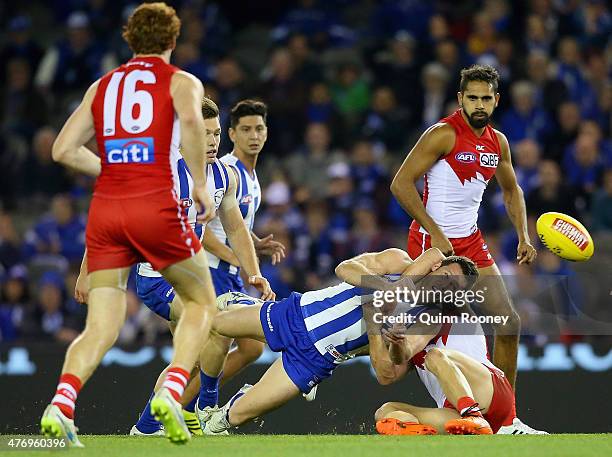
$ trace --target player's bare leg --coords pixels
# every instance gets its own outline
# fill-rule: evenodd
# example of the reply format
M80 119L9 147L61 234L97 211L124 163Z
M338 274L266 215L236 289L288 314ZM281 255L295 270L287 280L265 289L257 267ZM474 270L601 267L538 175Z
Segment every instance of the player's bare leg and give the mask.
M457 410L461 417L450 421L445 424L445 430L451 434L493 434L492 429L481 413L487 411L493 396L493 385L490 371L483 365L456 351L436 348L431 348L425 356L425 368L435 375L447 399Z
M431 435L439 433L445 434L445 424L450 421L461 417L456 410L448 408L429 408L414 406L409 404L397 402L390 402L382 405L375 413L376 429L380 434L391 435Z
M228 355L223 368L223 376L221 380L221 385L222 385L240 372L247 366L257 360L263 352L265 345L263 342L247 338L239 338L235 340L237 347L231 351Z
M204 251L200 250L197 254L192 257L174 264L166 268L161 272L164 277L174 288L176 293L180 298L183 308L174 335L174 355L162 386L151 402L151 411L155 418L163 423L166 435L173 443L185 443L190 439L191 435L185 423L179 401L183 393L200 350L208 337L213 316L216 311L214 289Z
M238 426L256 417L278 408L300 394L300 391L287 374L283 366L282 358L278 358L269 368L257 384L251 387L247 385L225 405L213 413L204 430L204 434L218 434L224 432L233 426Z
M56 437L65 437L70 445L77 447L82 446L77 436L73 420L75 403L79 391L95 370L105 354L115 342L124 323L126 311L126 299L125 292L129 271L129 268L102 270L89 274L90 289L86 323L83 331L68 348L57 390L52 402L46 409L41 420L41 431L45 436Z
M511 385L515 390L517 366L518 349L521 325L518 313L515 311L497 265L493 263L491 267L479 268L480 279L476 285L475 290L486 287L484 299L482 306L483 310L491 315L508 316L508 321L506 325L499 325L494 327L495 332L493 358L493 363L503 371Z

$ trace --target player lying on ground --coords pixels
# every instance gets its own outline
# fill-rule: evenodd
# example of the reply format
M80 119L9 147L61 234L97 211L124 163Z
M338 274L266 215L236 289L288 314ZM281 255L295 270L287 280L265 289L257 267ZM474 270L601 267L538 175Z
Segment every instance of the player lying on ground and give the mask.
M208 336L213 314L215 297L207 262L199 241L180 210L172 190L171 155L181 143L185 161L191 170L194 183L193 201L202 211L201 218L206 221L213 216L213 201L207 190L202 151L205 150L200 102L204 94L203 86L197 78L169 64L180 28L180 22L174 10L163 3L140 4L129 18L123 34L135 56L129 62L108 73L90 86L79 105L64 125L53 147L53 159L79 172L97 177L94 194L90 205L86 238L89 293L86 326L68 349L55 395L45 410L40 422L42 434L49 437L65 437L71 446L81 446L74 423L74 408L80 389L91 376L105 354L114 343L125 320L127 281L131 265L148 260L173 285L184 305L174 336L174 355L163 385L152 402L153 413L164 422L166 434L172 442L183 443L190 439L178 403L203 343ZM99 156L85 146L95 135Z
M467 289L473 284L477 276L476 266L468 259L459 257L445 258L437 248L426 252L413 262L403 250L389 249L379 253L364 254L340 264L335 271L338 277L346 281L328 288L301 294L294 292L285 300L265 302L253 299L243 294L225 294L217 299L218 306L228 309L216 316L210 338L204 350L210 355L219 335L230 337L250 337L266 342L273 351L282 353L281 357L274 362L255 386L244 386L223 408L207 408L197 411L206 434L226 434L228 429L281 406L301 392L306 393L323 380L329 377L340 363L357 355L369 353L378 381L382 384L393 383L405 374L406 365L394 366L381 334L367 334L367 328L372 319L366 314L374 310L374 306L361 306L372 299L371 288L382 289L395 286L386 275L402 276L398 281L409 280L408 276L417 278L420 287L426 289L436 287L443 290L449 287ZM203 370L211 362L209 357L203 361Z
M382 333L389 344L390 357L396 364L406 366L407 371L414 365L421 380L439 408L418 407L404 403L392 402L383 404L375 413L376 428L379 433L390 435L429 435L439 433L462 434L546 434L522 423L516 417L514 392L504 374L489 360L485 337L480 324L459 323L429 325L415 324L407 331L406 327L396 323L389 331Z
M211 223L218 219L238 262L243 268L249 279L249 284L261 291L263 300L273 300L275 296L266 279L261 276L258 261L250 231L246 226L236 197L237 191L236 173L217 158L221 130L217 104L205 97L201 105L205 125L206 149L207 186L210 194L214 196L215 205L218 215ZM173 331L184 307L180 299L175 293L173 287L149 264L139 264L136 281L138 295L145 305L164 319L168 320ZM207 381L208 375L200 371L199 376L193 376L181 400L184 407L183 414L190 431L195 434L201 434L201 429L194 411L196 400L203 404L210 396L213 389L218 393L218 382L212 387ZM207 224L196 224L196 210L192 203L192 183L189 170L178 153L173 163L175 167L175 190L187 215L189 221L198 237L202 237ZM137 423L131 428L130 435L159 435L164 433L159 422L155 420L150 411L151 401L164 378L167 369L160 374L154 390ZM227 291L217 287L219 280L215 275L216 270L211 269L217 295ZM202 351L200 355L200 362L209 356ZM239 370L235 369L233 373L229 373L226 378L230 378ZM224 340L228 351L231 341ZM218 399L214 398L213 403L208 405L216 405ZM205 381L200 383L202 377Z

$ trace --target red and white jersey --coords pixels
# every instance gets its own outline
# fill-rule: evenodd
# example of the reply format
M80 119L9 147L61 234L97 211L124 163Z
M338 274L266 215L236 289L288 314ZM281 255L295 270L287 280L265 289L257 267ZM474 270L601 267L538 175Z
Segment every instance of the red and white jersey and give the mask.
M170 158L178 151L180 140L179 120L174 110L170 89L172 75L180 69L166 63L160 57L136 57L101 78L92 105L95 133L102 166L101 173L96 182L94 194L108 198L121 198L142 196L155 192L172 189L173 183Z
M482 135L477 137L463 117L461 110L457 111L439 122L449 124L454 128L456 137L454 146L450 153L439 159L425 175L424 184L423 203L427 212L448 238L460 238L468 236L477 231L478 212L483 194L489 181L494 175L501 156L501 148L496 134L493 128L487 125ZM411 229L427 233L417 222L413 221Z
M436 402L438 407L442 408L446 399L441 387L435 375L425 368L424 361L425 356L428 351L433 348L448 349L455 350L466 355L490 368L498 369L489 359L485 336L482 327L478 324L444 324L437 336L433 338L423 350L414 356L411 360L415 367L419 377L431 396Z

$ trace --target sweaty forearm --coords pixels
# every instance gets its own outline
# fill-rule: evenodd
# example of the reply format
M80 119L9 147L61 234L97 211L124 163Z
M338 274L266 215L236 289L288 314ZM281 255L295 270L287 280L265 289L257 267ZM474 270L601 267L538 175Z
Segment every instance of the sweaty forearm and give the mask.
M347 283L357 287L365 287L378 290L384 290L390 287L390 281L368 269L366 266L355 260L347 260L338 265L335 270L336 275L342 280Z
M504 203L509 217L516 230L520 240L528 240L526 207L524 197L521 188L517 186L513 191L504 194Z
M230 247L219 241L213 233L209 230L205 230L204 236L202 242L204 249L220 259L231 264L235 266L240 266L240 262Z

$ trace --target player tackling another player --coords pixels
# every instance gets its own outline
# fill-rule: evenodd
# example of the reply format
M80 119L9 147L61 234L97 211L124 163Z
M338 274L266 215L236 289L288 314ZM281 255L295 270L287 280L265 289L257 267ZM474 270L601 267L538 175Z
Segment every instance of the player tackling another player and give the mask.
M173 8L162 3L141 4L130 17L123 34L135 57L92 84L78 107L63 127L53 147L53 158L66 166L98 178L90 207L86 238L89 289L87 318L84 331L69 347L55 395L41 418L41 430L46 436L63 437L73 446L81 446L74 423L74 409L78 393L114 342L123 324L126 312L125 290L130 267L137 262L148 261L173 286L183 305L174 336L174 355L161 388L152 401L152 412L164 423L166 434L172 442L185 442L191 435L185 434L179 401L198 354L209 333L215 298L206 258L174 192L170 158L180 145L185 162L191 172L194 204L201 210L203 223L214 215L214 203L206 188L204 122L200 105L205 91L197 78L169 64L181 24ZM99 157L84 146L95 135Z

